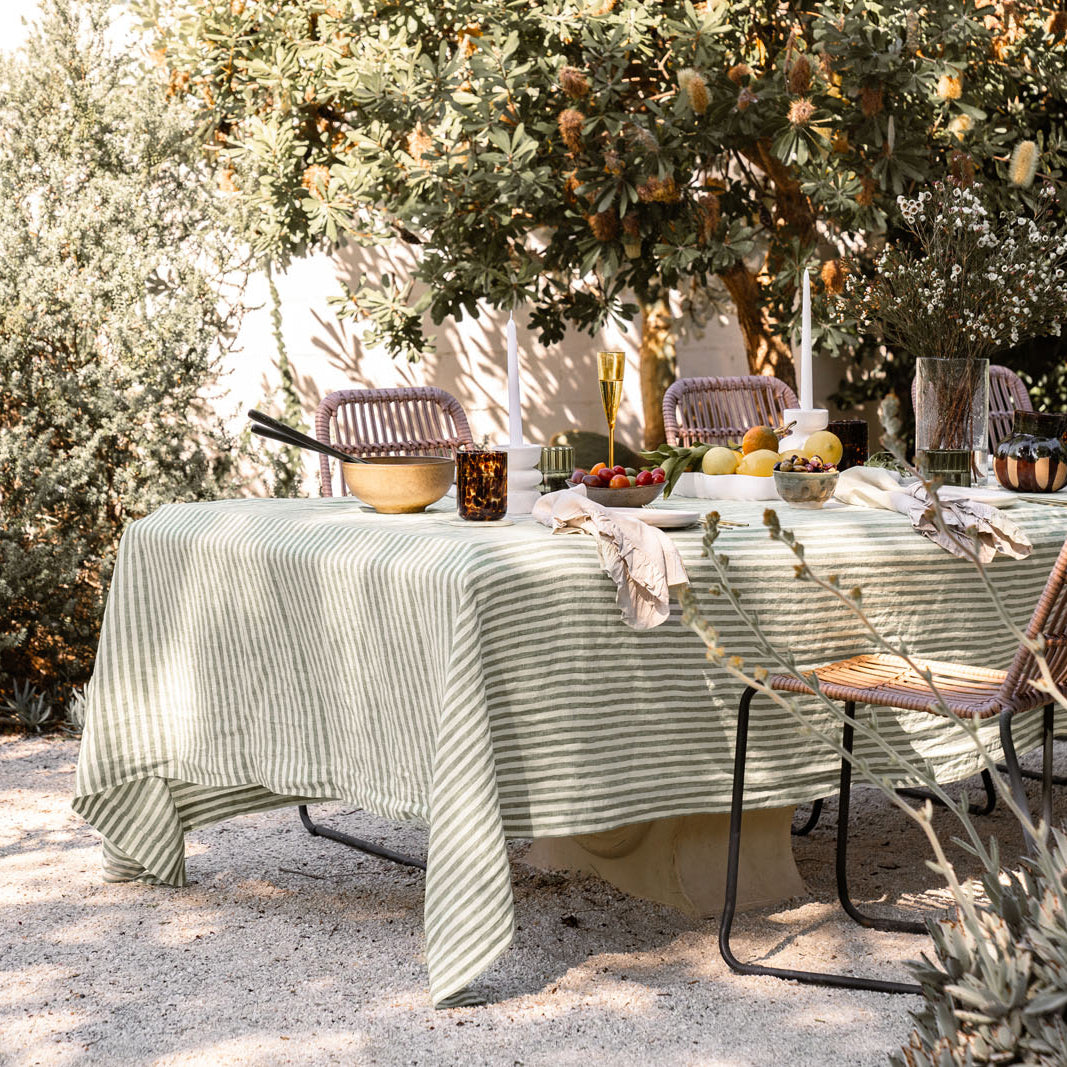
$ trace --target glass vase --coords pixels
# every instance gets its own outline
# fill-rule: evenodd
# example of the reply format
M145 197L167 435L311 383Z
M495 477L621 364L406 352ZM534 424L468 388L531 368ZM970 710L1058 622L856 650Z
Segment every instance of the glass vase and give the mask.
M989 360L973 358L947 359L921 357L916 360L915 409L917 457L921 463L923 453L928 450L965 449L971 452L972 483L981 484L986 477L989 455Z

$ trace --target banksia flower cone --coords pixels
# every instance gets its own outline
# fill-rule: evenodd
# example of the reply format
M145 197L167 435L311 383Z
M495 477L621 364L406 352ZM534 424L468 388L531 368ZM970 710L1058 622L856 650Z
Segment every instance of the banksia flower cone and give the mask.
M705 246L711 242L718 227L721 217L721 206L720 199L716 194L711 193L700 196L696 201L697 221L697 233L698 243Z
M752 73L751 67L743 63L739 63L729 69L726 76L739 87Z
M655 177L650 177L646 182L636 188L640 202L653 202L666 203L675 202L681 198L674 177L669 177L662 179Z
M943 99L959 99L962 93L962 81L959 75L943 75L939 80L937 87L937 95Z
M603 212L587 216L587 221L593 233L597 240L606 243L614 239L618 231L618 218L613 208Z
M966 187L972 184L976 175L976 168L973 158L967 153L956 149L950 155L950 174L959 185Z
M810 101L804 98L800 98L791 102L788 112L788 118L790 123L795 126L800 127L805 126L809 124L815 112L815 108Z
M422 128L420 122L412 133L408 136L408 152L417 163L421 163L425 155L432 146L432 141Z
M860 92L860 104L863 115L868 118L873 117L882 112L884 105L884 94L882 89L877 87L864 87Z
M566 66L561 69L559 77L559 84L566 95L572 99L579 99L587 95L589 91L589 83L584 73L574 67Z
M906 16L906 27L905 48L908 53L913 55L918 52L920 44L919 34L920 22L918 14L913 11L909 11Z
M806 56L800 55L791 67L787 80L788 87L790 92L799 95L806 93L810 89L812 72L810 62Z
M576 152L580 151L582 146L581 133L584 120L584 116L579 110L568 108L560 112L558 119L558 126L564 143L569 150Z
M695 114L702 115L706 112L710 101L706 82L702 75L695 70L687 68L679 72L678 81L680 88L686 93L690 106Z
M330 181L330 173L327 167L319 164L314 164L306 169L300 183L309 191L313 198L322 200Z
M958 140L962 141L964 137L972 128L973 122L970 116L965 114L959 114L948 124L948 131Z
M1036 171L1040 154L1037 144L1029 139L1018 143L1013 151L1009 167L1009 178L1012 184L1019 187L1027 188L1032 184Z
M753 103L757 101L757 96L746 86L738 93L737 106L738 110L742 112L746 110Z
M1050 15L1046 23L1046 32L1056 40L1062 39L1067 33L1067 11L1057 11Z
M645 151L651 153L657 153L660 147L658 141L652 133L643 127L633 124L629 124L626 129L626 135L633 143Z
M847 274L847 269L842 261L838 259L832 259L823 264L820 273L827 294L835 295L842 292Z

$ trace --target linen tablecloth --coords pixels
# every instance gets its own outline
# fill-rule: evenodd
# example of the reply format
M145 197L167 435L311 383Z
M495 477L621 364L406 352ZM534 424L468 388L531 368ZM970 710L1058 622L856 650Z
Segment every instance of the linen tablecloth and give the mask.
M347 499L241 500L167 506L130 526L122 539L88 700L74 805L103 835L106 877L185 884L184 832L231 815L318 798L342 800L390 818L421 820L430 827L425 902L426 960L435 1004L463 989L508 946L513 931L513 907L505 838L586 833L665 816L728 811L738 685L706 664L702 643L674 620L652 631L632 631L619 618L613 582L600 571L592 538L554 536L534 522L480 528L439 509L419 516L380 516ZM1005 666L1012 652L970 567L919 536L898 514L853 508L802 512L777 505L783 523L797 530L813 566L837 573L843 586L863 585L865 609L886 634L905 640L914 653ZM762 529L763 504L721 502L722 515L751 525L724 531L720 543L750 609L761 613L767 632L805 665L866 650L849 617L826 596L793 580L792 557ZM754 705L746 799L751 808L802 803L837 791L837 759L765 700ZM1021 622L1029 616L1065 534L1061 511L1024 504L1013 512L1036 546L1029 560L997 560L987 569ZM903 752L924 755L946 782L972 774L978 763L961 731L928 715L877 711L879 729ZM727 647L754 662L750 634L724 602L703 597ZM673 534L698 594L711 583L697 528ZM1020 751L1038 743L1038 715L1015 729ZM709 510L708 501L674 504Z

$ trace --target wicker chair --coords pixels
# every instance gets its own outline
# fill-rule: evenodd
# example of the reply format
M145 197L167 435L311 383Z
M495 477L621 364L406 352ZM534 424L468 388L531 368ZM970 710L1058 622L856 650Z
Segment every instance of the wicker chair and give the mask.
M453 456L460 445L473 443L466 415L458 400L446 391L431 386L391 389L342 390L329 393L318 406L315 423L316 437L354 455L367 456L398 454ZM322 496L333 496L330 458L324 455L320 459L320 485ZM342 481L341 493L346 496L347 490Z
M460 445L473 443L466 415L457 399L443 390L429 386L394 389L342 390L329 393L319 405L316 416L316 438L353 455L368 456L397 454L454 455ZM301 823L314 836L320 836L400 864L426 870L425 862L314 822L306 805L298 805ZM333 496L330 459L324 455L320 457L320 484L322 497ZM346 495L347 489L342 479L341 492Z
M989 446L991 454L1000 442L1010 436L1012 429L1013 417L1015 410L1032 411L1033 407L1026 387L1018 375L1005 366L999 365L989 365ZM913 412L916 406L916 379L913 377L911 389Z
M1013 717L1043 708L1042 814L1046 831L1051 822L1052 753L1054 706L1046 694L1031 684L1040 677L1038 664L1026 645L1021 642L1007 671L926 660L909 661L888 655L860 655L814 669L822 695L845 704L843 750L851 754L857 703L942 714L936 693L952 715L970 720L999 716L1000 738L1013 797L1023 812L1030 812L1012 736ZM828 973L769 967L738 961L729 944L736 899L750 701L757 690L749 686L741 697L737 725L726 890L719 940L720 951L726 963L738 973L770 976L812 984L872 990L890 993L920 993L919 985ZM1058 685L1067 684L1067 545L1065 541L1028 625L1027 639L1043 636L1049 671ZM863 926L892 931L926 933L926 925L906 920L878 918L860 912L850 900L847 881L847 847L851 774L850 759L843 757L840 770L840 804L837 832L836 870L839 901L848 915ZM811 695L813 688L792 675L772 675L767 684L774 690ZM929 671L933 686L923 674Z
M748 428L761 424L776 425L781 423L783 409L799 407L796 395L784 382L769 376L752 375L735 377L704 377L681 379L673 383L666 391L663 402L664 425L668 444L687 446L697 442L725 444L740 440Z

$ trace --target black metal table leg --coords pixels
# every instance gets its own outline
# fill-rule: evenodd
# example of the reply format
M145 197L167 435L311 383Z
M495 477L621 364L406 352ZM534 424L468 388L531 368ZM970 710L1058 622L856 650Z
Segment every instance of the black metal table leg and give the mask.
M299 805L298 810L301 821L310 834L335 841L354 849L386 859L396 863L426 871L425 861L405 855L353 836L316 823L311 818L306 805Z
M737 973L768 976L810 984L835 987L868 990L887 993L918 994L922 991L918 985L828 973L803 971L784 968L774 968L740 961L733 952L730 943L730 935L736 906L741 828L750 702L756 690L750 687L745 690L739 705L735 752L725 899L719 933L719 946L722 957L729 967Z
M805 836L811 833L818 823L820 819L824 803L824 798L818 798L812 804L808 820L799 827L791 827L791 834L794 836Z

